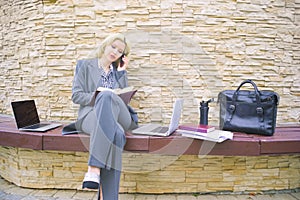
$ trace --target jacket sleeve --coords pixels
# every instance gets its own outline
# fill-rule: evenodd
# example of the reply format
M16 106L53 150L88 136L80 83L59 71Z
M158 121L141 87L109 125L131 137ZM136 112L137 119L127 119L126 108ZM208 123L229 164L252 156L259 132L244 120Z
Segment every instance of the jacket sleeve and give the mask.
M87 68L85 65L85 60L79 60L77 63L74 77L72 89L72 99L73 103L78 104L82 105L80 106L85 106L90 104L90 103L93 98L95 91L89 91L89 89L87 87L87 82L86 77L88 76L87 73Z
M116 71L115 74L115 80L116 80L118 84L116 86L120 88L123 88L128 87L128 82L127 71L125 70L121 70L123 71Z

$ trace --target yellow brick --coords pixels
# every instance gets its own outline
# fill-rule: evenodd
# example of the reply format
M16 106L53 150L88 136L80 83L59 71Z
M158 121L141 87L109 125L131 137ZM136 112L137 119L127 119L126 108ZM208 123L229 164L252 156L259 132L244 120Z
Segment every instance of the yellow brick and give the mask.
M207 184L207 188L210 190L225 191L231 191L233 190L234 182L208 182Z
M53 172L51 171L40 171L39 174L39 176L46 177L52 177L53 176Z

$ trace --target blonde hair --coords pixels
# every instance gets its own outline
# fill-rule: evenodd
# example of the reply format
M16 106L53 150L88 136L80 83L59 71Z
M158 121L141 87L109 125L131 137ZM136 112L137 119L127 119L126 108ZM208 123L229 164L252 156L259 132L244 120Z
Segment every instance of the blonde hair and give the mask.
M111 45L114 41L119 40L125 44L125 48L123 54L126 56L128 56L130 52L130 46L126 40L125 36L124 35L120 33L115 33L117 34L113 34L105 38L101 44L87 57L92 58L98 58L102 57L103 54L107 45Z

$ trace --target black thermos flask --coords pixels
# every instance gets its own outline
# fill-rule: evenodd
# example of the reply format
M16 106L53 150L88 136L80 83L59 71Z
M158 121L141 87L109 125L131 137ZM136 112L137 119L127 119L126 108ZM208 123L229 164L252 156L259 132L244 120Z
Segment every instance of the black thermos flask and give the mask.
M201 101L200 104L200 123L198 124L204 125L208 125L208 119L209 103L213 101L213 99L211 99L207 101Z

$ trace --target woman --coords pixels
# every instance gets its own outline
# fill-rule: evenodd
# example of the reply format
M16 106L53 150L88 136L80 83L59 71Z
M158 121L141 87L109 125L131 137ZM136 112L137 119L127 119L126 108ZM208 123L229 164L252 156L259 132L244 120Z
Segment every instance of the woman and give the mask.
M83 181L83 188L92 189L97 189L101 181L103 200L113 200L118 199L119 185L122 160L122 153L126 140L125 135L125 131L132 129L137 127L137 123L131 115L134 115L131 108L123 102L120 97L110 91L103 91L97 94L95 92L98 87L115 88L123 88L128 86L128 82L126 69L128 64L128 56L130 49L123 34L115 34L106 38L96 50L91 59L81 60L77 62L76 70L72 90L72 100L75 104L79 104L78 119L76 123L76 128L90 135L90 154L88 164L88 169Z

